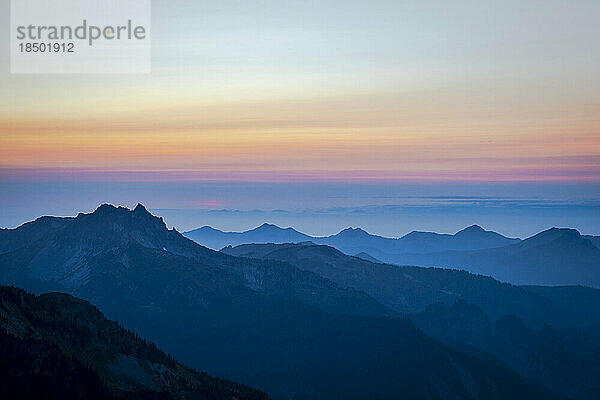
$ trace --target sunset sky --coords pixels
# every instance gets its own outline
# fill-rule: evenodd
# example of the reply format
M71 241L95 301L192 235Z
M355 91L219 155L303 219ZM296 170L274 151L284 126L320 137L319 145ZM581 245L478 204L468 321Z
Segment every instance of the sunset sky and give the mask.
M0 23L3 37L0 47L0 226L13 226L34 212L75 214L76 206L44 205L44 196L57 196L51 184L94 182L111 187L109 196L77 191L84 208L103 200L131 202L137 194L117 189L125 182L163 187L179 182L188 186L229 181L228 194L249 199L247 204L230 203L222 192L206 190L183 202L180 188L151 196L152 190L137 192L139 199L163 209L297 209L301 205L268 204L253 195L252 183L356 185L375 184L396 188L393 193L405 195L402 184L410 185L412 194L431 195L442 185L450 185L457 196L465 186L482 188L475 194L483 195L497 184L506 189L503 195L514 197L526 192L527 196L561 202L572 194L580 202L599 201L600 161L600 1L376 1L154 1L152 11L152 75L10 75L8 54L9 0L1 0ZM301 208L334 207L336 202L314 205L316 194L306 197ZM594 206L589 213L594 219L600 208ZM560 193L560 186L569 185L568 193ZM372 199L352 206L373 205ZM538 190L540 183L555 189ZM236 184L246 192L231 190ZM379 229L390 234L392 227ZM335 224L321 230L338 228Z

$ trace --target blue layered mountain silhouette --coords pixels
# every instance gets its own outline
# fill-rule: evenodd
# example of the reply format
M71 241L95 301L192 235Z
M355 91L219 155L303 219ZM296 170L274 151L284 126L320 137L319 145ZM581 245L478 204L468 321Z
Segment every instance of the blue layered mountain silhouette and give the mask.
M56 291L75 296L98 307L106 316L159 345L185 365L266 391L273 399L394 399L400 397L415 399L515 399L580 397L597 398L600 393L594 383L600 357L592 350L599 348L596 330L600 320L597 292L589 288L546 288L513 286L491 278L452 269L408 267L372 262L298 236L301 244L265 244L230 247L217 252L189 240L139 205L134 210L102 204L95 212L71 218L42 218L14 229L0 231L0 283L18 286L37 293ZM547 354L543 369L526 351L533 341L556 348L556 352L543 352L544 347L531 347L533 354ZM456 314L471 325L474 334L461 341ZM478 234L475 227L453 238L441 238L462 245L461 235ZM503 345L495 348L491 341L480 339L492 331ZM354 228L339 237L365 237L365 232ZM501 240L520 245L518 241L487 234L489 242ZM278 234L281 229L267 225L258 230ZM500 357L506 350L520 361ZM436 325L437 321L456 321L456 325ZM514 325L495 324L516 317ZM566 382L577 377L576 390ZM288 229L286 235L297 235Z
M246 243L297 243L312 240L312 238L291 228L281 228L272 224L265 223L260 226L244 232L224 232L209 226L206 226L184 233L184 236L212 249L217 250L229 245L233 246Z
M356 254L364 252L378 259L378 255L386 255L390 256L401 253L428 253L447 250L473 250L497 247L519 242L519 239L508 238L492 231L487 231L476 225L471 226L460 231L453 235L414 231L400 238L388 238L371 234L359 228L347 228L335 235L323 237L315 237L307 235L290 228L281 228L271 224L264 224L254 229L243 232L224 232L207 226L184 233L185 236L203 245L217 250L227 246L234 246L247 243L296 243L310 241L335 247L347 254Z
M552 228L524 240L506 237L493 231L487 231L477 225L473 225L453 234L414 231L400 238L388 238L370 234L359 228L348 228L335 235L324 237L311 237L296 231L292 234L277 236L277 232L290 232L291 227L284 230L269 224L269 237L253 234L247 236L247 232L255 232L255 230L240 233L222 232L211 228L211 236L198 231L191 231L183 234L199 243L217 247L222 246L234 246L246 243L298 243L307 241L331 246L349 255L356 255L364 259L401 265L413 265L463 269L473 273L487 275L509 283L540 285L583 285L600 288L600 251L598 237L582 235L574 229Z
M472 251L451 251L414 255L405 255L402 260L404 263L428 266L462 268L471 272L495 277L500 280L517 284L552 285L582 285L600 288L600 248L596 247L591 240L583 236L575 229L551 228L518 243L497 248Z

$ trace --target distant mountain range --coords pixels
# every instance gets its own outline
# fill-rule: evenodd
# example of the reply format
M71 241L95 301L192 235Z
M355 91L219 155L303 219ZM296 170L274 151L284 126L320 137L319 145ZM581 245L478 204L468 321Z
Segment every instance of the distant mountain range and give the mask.
M464 229L453 235L414 231L398 239L388 238L370 234L359 228L348 228L335 235L324 237L311 237L289 228L285 229L265 224L250 231L238 233L220 231L207 227L184 233L186 237L213 248L219 248L249 243L296 243L309 242L331 246L349 255L355 255L364 259L402 265L429 266L462 269L475 273L491 276L500 280L516 284L549 285L584 285L600 288L600 241L598 237L580 235L576 230L553 228L524 240L509 238L474 225Z
M234 246L247 243L295 243L314 240L315 238L299 232L292 228L281 228L272 224L265 223L258 227L244 232L224 232L214 228L207 226L183 233L184 236L214 250L219 250L224 247L229 245Z
M27 293L23 290L9 287L0 287L0 398L7 399L41 398L48 399L207 399L247 399L251 400L268 399L267 395L251 388L221 379L214 378L185 367L147 341L106 319L96 308L85 301L60 293L50 293L38 297Z
M491 276L500 280L517 284L550 285L583 285L600 288L600 248L596 247L591 240L581 235L577 230L552 228L515 244L497 248L472 251L449 251L419 255L406 255L404 259L405 263L426 266L456 267L465 269L473 273Z
M297 243L309 241L318 244L323 244L335 247L346 254L353 255L363 252L375 257L380 254L427 253L450 250L475 250L498 247L519 242L520 240L505 237L495 232L487 231L476 225L471 226L460 231L453 235L414 231L400 238L388 238L370 234L359 228L347 228L334 235L323 237L316 237L307 235L290 228L281 228L275 225L266 223L256 228L243 232L224 232L207 226L184 233L185 236L207 247L218 250L226 246L234 246L250 243Z
M94 213L63 219L45 217L15 229L0 232L0 282L20 286L36 292L61 291L91 302L109 317L153 340L183 362L196 368L265 390L275 399L394 399L400 397L415 399L507 399L554 398L544 381L535 375L524 377L483 350L473 351L441 339L436 340L427 336L411 322L398 317L407 313L419 313L438 303L451 305L463 298L479 307L493 320L515 313L531 324L556 323L562 329L578 329L596 320L598 307L583 308L583 313L574 312L582 297L568 295L567 307L555 303L549 296L459 271L417 268L402 269L346 256L332 248L320 246L312 264L304 256L260 257L261 249L251 258L234 256L202 247L173 230L168 230L162 219L152 216L140 204L133 210L103 204ZM127 362L122 365L125 375L135 373L136 367ZM565 394L562 386L555 390L558 399ZM592 388L582 387L584 393L592 393ZM84 322L93 333L97 329Z

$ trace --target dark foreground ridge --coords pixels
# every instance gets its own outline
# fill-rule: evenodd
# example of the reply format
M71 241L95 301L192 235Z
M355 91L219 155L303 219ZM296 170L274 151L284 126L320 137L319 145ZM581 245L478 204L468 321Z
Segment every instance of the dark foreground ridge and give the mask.
M185 367L141 337L123 329L117 323L108 320L94 307L87 302L62 293L50 293L38 297L12 287L0 287L0 399L109 399L113 398L134 399L239 399L257 400L268 398L266 394L226 380L215 378Z

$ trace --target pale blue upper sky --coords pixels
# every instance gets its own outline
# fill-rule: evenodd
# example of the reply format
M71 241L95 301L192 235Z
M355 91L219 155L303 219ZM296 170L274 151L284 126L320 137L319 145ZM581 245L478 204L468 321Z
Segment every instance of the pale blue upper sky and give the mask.
M375 233L392 234L415 228L451 231L480 219L508 234L523 235L551 225L571 225L589 233L599 233L597 200L600 167L600 1L439 1L152 1L153 72L149 75L9 75L9 0L0 1L0 226L14 226L40 214L71 214L88 211L104 200L131 206L140 201L155 209L201 210L194 219L171 213L172 224L186 230L210 217L211 224L230 229L245 229L272 214L246 214L252 210L286 210L289 214L275 222L300 225L308 233L332 233L343 225L365 223ZM535 199L536 206L502 202L502 213L488 204L472 212L448 203L430 214L422 208L412 216L378 207L378 217L360 219L355 207L406 206L403 195L426 197L445 194L449 186L451 196L472 195L506 199ZM209 211L223 208L246 211L217 221ZM280 196L271 186L266 197L257 195L264 181L282 183ZM334 207L351 207L335 218L315 211ZM369 181L377 181L376 197L359 195ZM318 193L344 192L323 202ZM321 185L304 193L302 181ZM223 191L210 186L223 179ZM529 217L519 217L519 210L527 210ZM471 191L469 182L483 185ZM350 206L346 204L356 190L356 197ZM300 208L317 214L298 214ZM383 201L386 191L395 194Z

